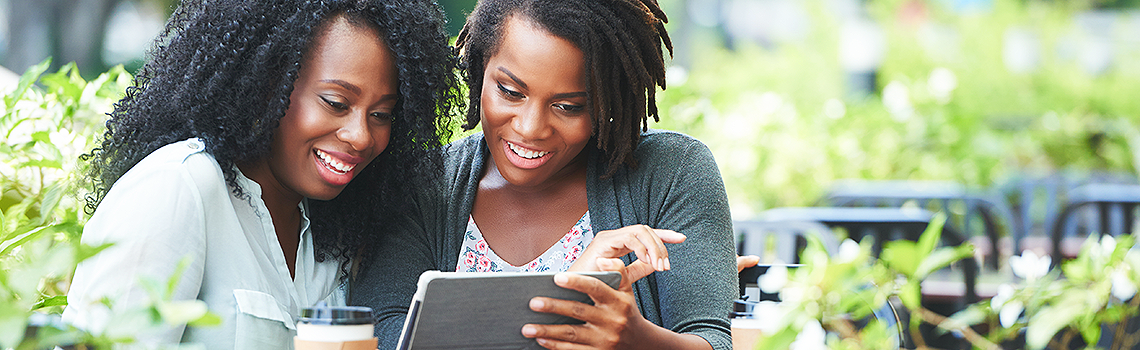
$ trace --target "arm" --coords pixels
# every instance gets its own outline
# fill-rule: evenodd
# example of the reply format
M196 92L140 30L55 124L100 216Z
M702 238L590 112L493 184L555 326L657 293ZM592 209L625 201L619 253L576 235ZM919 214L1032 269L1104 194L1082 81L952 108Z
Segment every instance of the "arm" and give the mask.
M423 271L439 269L430 255L431 250L425 232L421 218L413 216L399 216L386 227L376 229L374 240L369 246L371 250L365 254L359 271L350 284L350 296L349 305L366 306L372 308L377 320L375 333L379 340L380 348L394 348L398 342L412 297L416 291L419 277Z
M650 154L669 154L672 163L649 158L639 171L646 174L643 185L649 199L647 223L659 232L670 230L685 234L684 242L668 247L669 271L659 272L650 280L656 283L656 288L640 288L638 297L656 299L639 305L656 305L661 321L660 325L649 322L638 312L630 314L622 310L637 310L632 291L615 291L607 287L583 290L593 297L597 307L554 301L532 305L532 309L562 314L584 320L588 323L572 332L563 327L533 325L529 337L551 337L550 348L557 348L566 343L588 342L587 337L574 337L570 335L594 331L594 339L620 338L614 343L592 342L588 345L604 347L608 344L621 344L628 338L635 347L658 348L728 349L732 346L727 317L737 290L734 254L726 195L716 166L708 149L695 140L674 135L664 149L660 143L645 151ZM636 280L652 272L655 266L648 266L650 270L639 274L626 274L628 280ZM641 269L641 254L628 269ZM617 317L617 326L606 323ZM618 297L615 293L627 293L629 297ZM574 315L562 313L574 310Z
M738 285L731 217L726 193L718 168L709 149L698 141L685 137L683 145L656 154L670 154L670 158L662 159L666 164L654 162L661 169L670 169L671 180L658 177L646 185L651 191L650 210L656 209L656 218L650 217L656 228L673 230L687 235L686 241L669 247L672 270L655 275L657 304L663 326L677 333L698 335L706 340L715 349L731 349L731 339L728 315L732 310L732 301L738 297ZM641 298L649 296L642 290Z
M200 194L189 174L174 165L147 171L129 172L115 184L85 227L81 241L91 246L110 242L114 245L79 265L68 293L68 304L64 317L68 322L95 333L114 332L114 322L111 311L99 302L105 297L110 298L117 313L144 306L153 299L139 281L145 277L164 284L182 259L189 258L190 262L172 293L172 300L196 300L202 282L205 253L204 219ZM152 345L178 343L182 336L184 324L155 333L139 335L141 342Z

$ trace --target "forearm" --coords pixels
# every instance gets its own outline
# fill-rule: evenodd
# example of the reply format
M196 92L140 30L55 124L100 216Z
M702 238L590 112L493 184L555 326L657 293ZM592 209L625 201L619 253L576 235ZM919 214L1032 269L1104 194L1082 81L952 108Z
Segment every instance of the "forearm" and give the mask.
M647 321L644 322L648 325L644 331L645 336L641 342L637 345L636 349L659 349L712 350L710 343L703 338L693 334L685 334L677 333L659 326Z

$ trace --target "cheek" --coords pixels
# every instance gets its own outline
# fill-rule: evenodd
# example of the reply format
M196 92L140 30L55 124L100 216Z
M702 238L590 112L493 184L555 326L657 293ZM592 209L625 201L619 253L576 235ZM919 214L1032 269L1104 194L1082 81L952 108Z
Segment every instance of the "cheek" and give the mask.
M377 156L384 151L387 147L390 141L391 129L391 125L387 126L381 127L372 132L373 137L374 147L374 155L373 157Z

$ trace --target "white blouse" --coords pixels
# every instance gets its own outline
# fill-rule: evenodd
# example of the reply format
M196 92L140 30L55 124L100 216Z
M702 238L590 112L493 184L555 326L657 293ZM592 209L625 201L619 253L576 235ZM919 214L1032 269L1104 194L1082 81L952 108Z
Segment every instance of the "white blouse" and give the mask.
M190 259L173 293L173 300L201 300L222 319L222 325L213 327L176 327L157 334L140 334L143 344L198 343L209 349L292 349L295 322L300 310L323 300L332 305L344 305L344 286L338 284L339 262L335 261L316 262L305 199L299 205L302 216L294 279L290 274L267 208L261 199L261 186L238 172L237 181L249 198L236 198L225 182L221 168L197 138L165 145L140 161L113 185L85 227L81 241L89 246L110 242L114 246L79 264L70 289L63 319L81 328L99 333L115 322L100 301L104 296L113 300L116 310L124 310L150 300L140 281L146 278L164 284L182 259Z

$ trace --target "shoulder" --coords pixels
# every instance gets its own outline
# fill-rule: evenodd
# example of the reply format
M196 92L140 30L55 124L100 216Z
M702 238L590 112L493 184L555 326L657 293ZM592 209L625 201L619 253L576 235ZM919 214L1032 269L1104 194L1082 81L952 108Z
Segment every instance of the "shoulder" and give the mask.
M444 147L445 167L447 173L452 176L459 175L452 172L476 171L481 170L483 159L485 155L485 143L483 135L480 131L476 133L452 142Z
M691 165L695 162L699 163L715 165L711 152L705 144L693 137L678 132L663 130L647 130L641 134L641 139L633 155L638 163L638 168L649 168L654 171L664 168L678 168L683 165Z
M205 151L205 145L201 140L194 138L187 140L171 143L164 146L152 152L136 164L113 184L109 197L115 192L162 191L170 192L180 187L192 187L202 191L212 191L226 186L220 167L212 155Z

